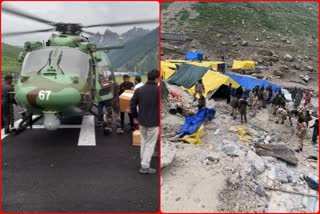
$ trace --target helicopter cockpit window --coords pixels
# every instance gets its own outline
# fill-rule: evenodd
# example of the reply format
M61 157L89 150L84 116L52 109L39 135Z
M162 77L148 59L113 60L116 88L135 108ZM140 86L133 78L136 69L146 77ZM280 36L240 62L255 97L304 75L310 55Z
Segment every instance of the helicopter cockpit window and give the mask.
M36 72L47 69L45 68L50 65L57 69L57 73L73 73L82 76L87 76L89 72L89 58L87 54L77 49L67 48L45 48L28 53L23 64L22 69L22 74L27 74L31 72Z

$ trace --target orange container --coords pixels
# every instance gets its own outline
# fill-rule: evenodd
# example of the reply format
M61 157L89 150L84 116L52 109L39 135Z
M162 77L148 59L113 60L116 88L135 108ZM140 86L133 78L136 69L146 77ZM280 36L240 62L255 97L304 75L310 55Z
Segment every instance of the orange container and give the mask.
M135 146L140 146L141 142L141 135L140 130L135 130L133 133L133 141L132 145Z

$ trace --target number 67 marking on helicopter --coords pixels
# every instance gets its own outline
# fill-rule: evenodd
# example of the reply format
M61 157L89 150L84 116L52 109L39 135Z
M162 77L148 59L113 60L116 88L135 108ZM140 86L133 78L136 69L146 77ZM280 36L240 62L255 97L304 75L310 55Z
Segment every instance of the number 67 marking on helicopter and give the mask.
M38 96L40 100L49 100L49 97L51 93L51 91L47 90L40 90Z

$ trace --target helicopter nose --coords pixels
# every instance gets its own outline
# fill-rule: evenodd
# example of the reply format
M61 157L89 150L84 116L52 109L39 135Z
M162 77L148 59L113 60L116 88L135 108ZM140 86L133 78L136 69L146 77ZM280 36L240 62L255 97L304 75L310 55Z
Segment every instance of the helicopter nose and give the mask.
M77 90L73 88L62 88L64 89L54 91L49 89L38 89L31 91L30 92L26 94L27 99L29 104L35 107L47 110L60 110L68 107L71 106L79 104L81 100L81 96L78 90Z

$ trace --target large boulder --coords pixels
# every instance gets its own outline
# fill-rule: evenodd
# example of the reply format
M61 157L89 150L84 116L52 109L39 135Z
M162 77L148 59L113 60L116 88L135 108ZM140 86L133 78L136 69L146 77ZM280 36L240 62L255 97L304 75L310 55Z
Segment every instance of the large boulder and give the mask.
M247 154L247 159L252 165L256 170L258 173L262 173L265 169L265 165L262 159L262 158L257 155L253 151L249 150Z

